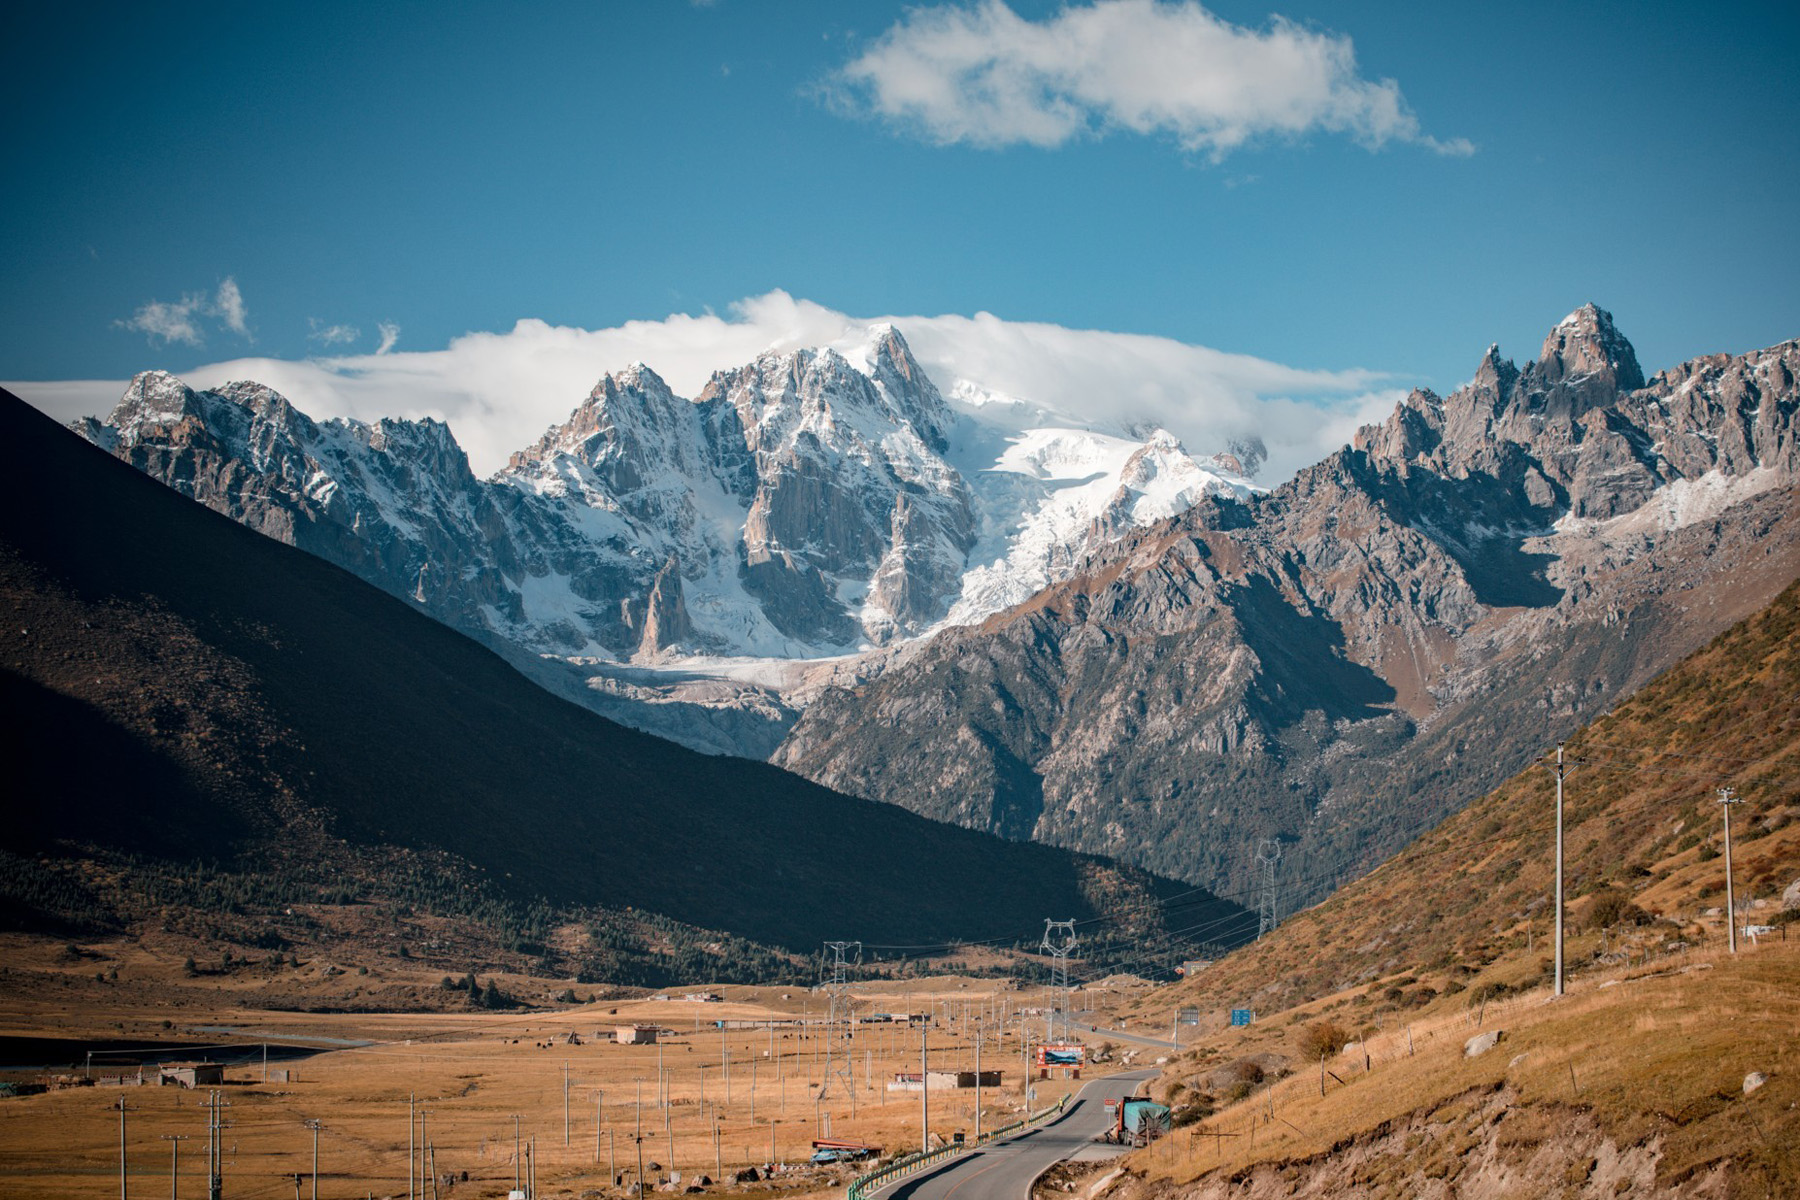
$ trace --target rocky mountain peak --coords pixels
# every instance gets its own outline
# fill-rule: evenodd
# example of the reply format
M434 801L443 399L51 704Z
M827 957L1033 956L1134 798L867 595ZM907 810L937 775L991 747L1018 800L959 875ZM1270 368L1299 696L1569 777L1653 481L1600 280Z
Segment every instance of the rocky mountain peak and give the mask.
M1487 348L1471 381L1473 387L1487 389L1497 395L1503 396L1511 390L1519 375L1518 369L1514 363L1500 355L1498 344L1494 343Z
M423 470L427 476L450 481L457 487L473 485L474 476L466 455L447 423L430 417L415 419L383 418L368 426L360 422L345 422L346 428L352 437L363 441L384 460ZM276 393L269 392L299 420L310 420Z
M199 415L195 393L176 377L164 371L154 370L140 373L134 377L105 423L126 435L146 423L155 424L172 423L186 417Z
M643 363L635 363L619 371L604 374L585 399L562 424L551 426L537 443L510 456L508 470L517 471L564 453L592 465L620 440L620 430L634 431L648 419L654 425L657 410L672 410L675 405L687 403L676 398L661 377Z
M1553 384L1588 376L1604 375L1613 386L1624 392L1644 387L1644 377L1631 344L1616 328L1611 314L1590 302L1566 316L1547 336L1539 356L1539 367L1545 382Z
M886 323L869 328L871 375L932 449L941 454L947 447L947 435L953 419L951 411L934 385L917 362L903 336L895 326Z

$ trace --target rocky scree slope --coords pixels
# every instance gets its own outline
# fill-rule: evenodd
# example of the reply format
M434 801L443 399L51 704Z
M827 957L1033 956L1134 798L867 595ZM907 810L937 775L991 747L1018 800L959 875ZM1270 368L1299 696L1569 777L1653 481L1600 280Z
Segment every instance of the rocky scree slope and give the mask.
M806 953L848 927L870 942L915 944L1040 932L1043 912L1147 912L1176 885L1093 858L1005 842L826 790L766 764L706 756L620 726L551 696L474 642L332 565L244 529L88 446L6 393L0 400L0 607L9 613L0 672L10 718L0 729L14 802L0 847L9 867L0 913L33 927L78 904L94 877L131 874L141 862L213 865L251 880L304 882L328 867L432 904L485 888L515 905L546 905L560 912L630 907Z
M1239 504L1209 501L1088 556L1074 576L978 626L945 631L874 681L825 693L802 716L773 760L830 786L980 829L1113 855L1226 892L1248 895L1258 838L1283 841L1282 891L1289 908L1364 870L1520 767L1535 752L1771 598L1799 574L1800 343L1694 360L1645 382L1631 347L1605 312L1588 305L1563 320L1522 370L1490 348L1471 382L1445 397L1419 390L1349 446L1270 493Z

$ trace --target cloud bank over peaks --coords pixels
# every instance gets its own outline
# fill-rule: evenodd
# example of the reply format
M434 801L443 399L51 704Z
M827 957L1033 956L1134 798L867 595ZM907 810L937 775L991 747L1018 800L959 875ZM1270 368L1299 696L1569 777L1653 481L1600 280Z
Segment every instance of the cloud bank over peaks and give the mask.
M603 375L642 361L682 396L696 396L714 371L741 366L764 352L830 345L859 365L873 326L891 323L901 331L930 377L961 411L1002 430L1054 425L1138 437L1159 426L1175 434L1193 454L1207 454L1260 437L1270 454L1259 478L1271 484L1349 441L1358 426L1383 419L1402 395L1375 371L1308 371L1166 338L1005 320L992 314L857 317L776 290L732 304L727 314L677 315L591 330L522 319L506 332L469 332L438 351L395 351L384 327L378 352L304 359L239 358L180 372L189 385L206 388L245 378L274 387L315 418L435 417L448 421L479 474L500 469L509 455L567 417ZM12 384L21 395L63 419L110 411L125 383Z
M1183 149L1217 160L1255 141L1297 138L1313 132L1344 135L1374 150L1390 142L1413 143L1442 154L1467 155L1475 148L1465 139L1439 140L1425 134L1393 79L1370 80L1360 75L1350 37L1306 27L1276 15L1260 30L1234 25L1191 0L1102 0L1066 7L1041 21L1025 20L1001 0L979 0L975 4L913 8L826 82L825 95L842 111L874 117L932 142L994 148L1020 144L1054 148L1079 137L1122 132L1170 137Z

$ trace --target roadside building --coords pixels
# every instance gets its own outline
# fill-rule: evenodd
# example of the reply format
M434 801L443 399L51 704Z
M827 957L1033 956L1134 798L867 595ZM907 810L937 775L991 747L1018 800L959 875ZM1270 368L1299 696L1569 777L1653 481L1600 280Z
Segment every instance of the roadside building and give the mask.
M161 1067L158 1081L160 1086L177 1086L190 1089L201 1087L222 1086L224 1082L223 1065L214 1063L204 1062L189 1064L166 1064Z

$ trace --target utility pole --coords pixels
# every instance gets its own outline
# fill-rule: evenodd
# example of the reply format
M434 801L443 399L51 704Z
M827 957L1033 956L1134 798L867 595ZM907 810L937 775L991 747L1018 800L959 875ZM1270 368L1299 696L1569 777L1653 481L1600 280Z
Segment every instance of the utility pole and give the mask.
M1258 939L1275 929L1278 923L1278 897L1276 871L1281 855L1281 842L1274 838L1260 839L1255 857L1256 862L1264 869L1259 902L1259 926Z
M1564 782L1567 775L1579 761L1566 764L1563 744L1559 742L1553 766L1556 780L1555 830L1554 965L1554 996L1561 997L1565 993L1564 978Z
M1020 1017L1021 1030L1020 1034L1022 1067L1021 1068L1021 1094L1027 1105L1026 1113L1029 1113L1030 1069L1030 1051L1031 1041L1027 1022L1022 1005Z
M209 1095L208 1144L208 1200L222 1200L223 1194L223 1153L222 1136L223 1124L220 1112L222 1105L219 1092L213 1090Z
M571 1128L570 1117L570 1099L569 1090L570 1084L568 1063L565 1059L562 1065L563 1081L564 1139L565 1148L570 1145Z
M160 1136L171 1144L171 1200L178 1200L178 1182L179 1174L178 1145L180 1140L187 1140L189 1135L177 1135L165 1134Z
M604 1089L598 1089L596 1096L596 1119L594 1160L597 1165L600 1160L600 1141L603 1124L603 1109Z
M415 1200L416 1190L415 1168L416 1164L416 1146L415 1133L417 1121L416 1108L416 1093L409 1095L409 1131L408 1154L408 1200Z
M1732 865L1730 812L1732 806L1742 802L1733 788L1718 788L1719 801L1723 813L1726 893L1726 910L1729 952L1735 955L1737 948Z
M521 1168L522 1164L521 1153L520 1116L514 1113L513 1118L515 1126L515 1153L514 1157L515 1173L514 1191L521 1191Z
M319 1134L321 1123L316 1118L302 1123L312 1131L312 1157L311 1200L318 1200L318 1158Z
M982 1039L982 1022L977 1018L976 1027L975 1058L975 1106L974 1129L975 1140L978 1144L981 1139L981 1111L982 1089L981 1061Z
M929 1076L928 1053L928 1024L921 1024L921 1152L929 1152Z
M1059 1005L1062 1022L1062 1036L1065 1041L1069 1038L1068 999L1068 959L1076 944L1075 920L1058 921L1046 919L1046 928L1040 948L1043 952L1052 956L1054 963L1054 985L1060 994Z
M127 1108L125 1099L122 1095L117 1104L119 1115L119 1151L121 1200L128 1200L127 1164L126 1149L126 1116Z
M635 1138L637 1149L637 1169L636 1192L641 1198L644 1190L644 1175L641 1131Z

